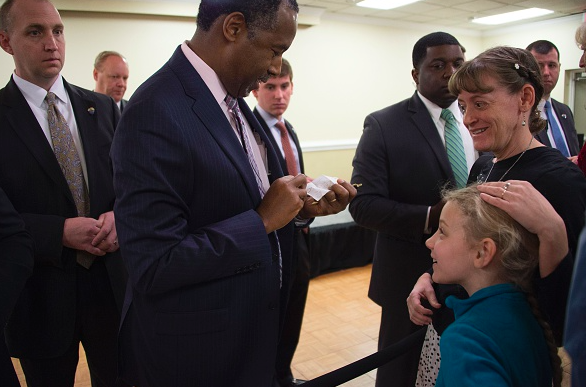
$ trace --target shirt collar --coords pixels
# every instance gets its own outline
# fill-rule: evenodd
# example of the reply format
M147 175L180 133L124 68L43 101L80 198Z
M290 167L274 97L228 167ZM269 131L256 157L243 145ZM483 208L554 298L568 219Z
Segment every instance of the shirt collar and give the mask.
M215 71L196 54L191 50L186 41L181 46L182 51L188 60L199 74L219 105L223 103L227 94L226 90Z
M42 107L42 106L47 95L47 91L43 88L36 85L20 77L14 72L13 77L16 84L23 94L26 100L38 107ZM64 86L62 75L60 73L54 84L51 86L50 91L54 93L61 102L68 103L68 96Z
M432 118L435 122L439 121L443 109L425 97L418 91L416 92L426 107ZM457 99L447 108L452 112L452 113L458 122L462 123L463 119L462 114L459 108Z
M257 105L256 107L260 114L267 124L268 128L274 127L279 120L275 117L269 113L264 110L260 105ZM281 121L284 125L285 121L282 117Z

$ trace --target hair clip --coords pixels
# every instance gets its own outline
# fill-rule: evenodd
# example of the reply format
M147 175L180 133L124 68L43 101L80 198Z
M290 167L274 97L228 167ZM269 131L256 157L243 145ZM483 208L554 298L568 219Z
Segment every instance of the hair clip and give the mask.
M514 63L516 64L514 66L516 70L519 70L520 67L518 63Z

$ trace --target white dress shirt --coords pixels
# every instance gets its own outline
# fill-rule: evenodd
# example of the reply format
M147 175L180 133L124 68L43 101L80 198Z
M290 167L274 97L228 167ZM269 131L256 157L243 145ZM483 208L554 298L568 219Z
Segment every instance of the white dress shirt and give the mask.
M452 113L457 121L464 148L468 171L469 174L471 168L478 157L478 153L474 148L472 139L468 129L464 126L462 114L459 108L457 100L455 100L448 108ZM438 131L440 137L445 147L445 120L440 117L443 109L423 96L418 90L418 95L426 107ZM429 220L429 215L431 207L428 207L427 219L425 224L424 233L430 233L431 231L428 224Z
M62 76L60 74L57 79L49 90L56 95L56 107L63 116L71 132L73 140L81 162L84 178L89 192L90 188L87 176L87 169L82 140L78 128L70 99L65 89ZM53 145L49 129L48 118L48 105L45 99L48 93L45 89L25 80L14 73L13 79L25 98L45 135L50 146L53 150Z
M267 112L259 105L255 106L266 123L275 139L282 156L285 158L285 155L282 144L281 134L280 130L275 125L280 121L275 117ZM291 135L289 135L288 138L295 157L296 162L298 171L302 171L301 170L299 159L299 155L297 147ZM286 126L284 118L281 118L281 122Z

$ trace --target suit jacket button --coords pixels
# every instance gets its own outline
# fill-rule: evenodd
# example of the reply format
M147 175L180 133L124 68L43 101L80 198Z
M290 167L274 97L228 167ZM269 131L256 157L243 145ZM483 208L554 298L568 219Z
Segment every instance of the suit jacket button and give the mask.
M271 310L275 310L277 306L277 303L276 302L273 302L269 303L269 309Z

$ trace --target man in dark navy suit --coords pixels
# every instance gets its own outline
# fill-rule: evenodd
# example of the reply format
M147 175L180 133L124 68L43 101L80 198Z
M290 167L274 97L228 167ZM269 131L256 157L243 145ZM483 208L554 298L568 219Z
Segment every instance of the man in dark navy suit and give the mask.
M291 277L291 259L294 223L300 226L316 215L325 215L342 211L357 192L349 183L341 180L316 205L306 194L306 176L285 176L268 137L242 98L281 70L281 58L296 35L298 6L295 0L203 0L200 5L195 36L178 47L168 62L133 94L117 129L112 149L116 196L117 226L123 258L128 268L130 278L120 335L121 355L121 377L136 386L194 386L269 387L273 382L277 344Z
M560 72L559 52L556 46L552 42L545 40L539 40L530 44L527 48L535 58L539 64L541 71L543 80L544 92L539 108L543 118L548 120L548 127L534 136L542 143L560 150L563 154L572 159L576 159L580 149L573 115L570 107L552 98L551 93L557 84L559 78ZM557 128L561 129L561 136L556 137L554 133ZM546 112L550 109L550 115Z
M261 84L257 90L253 90L253 94L258 101L258 105L253 112L267 134L272 145L276 152L285 175L296 175L304 172L303 156L299 141L291 123L284 119L283 115L287 110L293 90L293 73L289 62L283 58L280 75L276 76L271 76L267 82ZM277 350L276 373L276 379L279 386L284 387L294 386L304 382L293 377L291 369L291 363L299 341L310 277L310 266L308 242L308 227L295 227L291 279L291 287L283 324L283 329Z
M0 44L3 50L14 57L15 69L8 84L0 92L0 185L25 224L34 241L34 268L10 317L5 332L7 345L11 355L20 359L28 386L73 386L79 354L79 342L83 344L88 361L93 386L115 386L117 374L117 334L126 280L124 266L119 254L113 209L115 196L109 150L120 112L111 98L68 84L61 75L65 57L64 27L58 11L48 0L7 0L0 9Z

